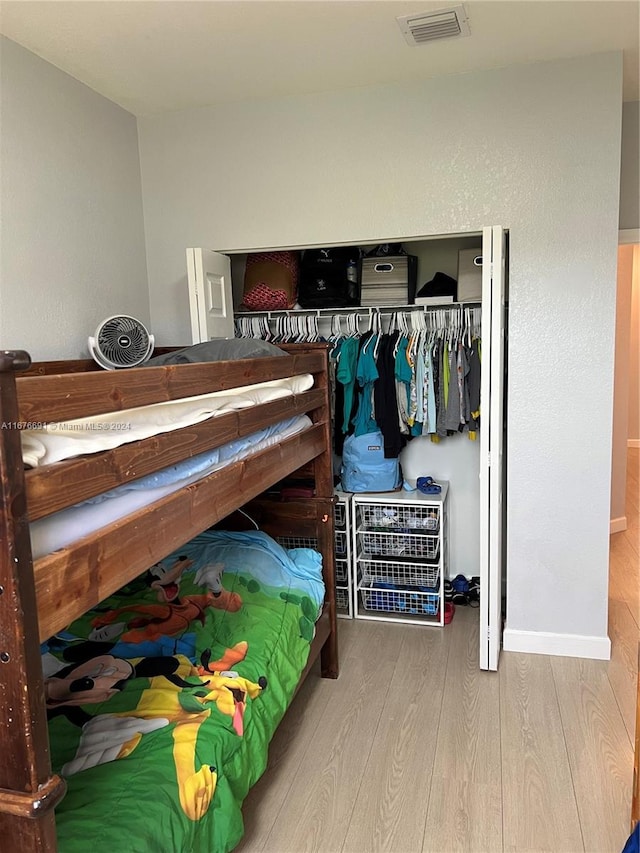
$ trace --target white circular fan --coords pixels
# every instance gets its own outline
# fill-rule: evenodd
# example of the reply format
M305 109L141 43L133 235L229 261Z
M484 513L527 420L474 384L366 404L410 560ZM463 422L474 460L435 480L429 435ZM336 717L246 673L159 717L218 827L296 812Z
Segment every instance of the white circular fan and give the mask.
M88 344L90 352L95 361L104 368L110 370L122 368L139 366L150 358L154 345L154 337L139 320L127 315L115 315L102 321L96 330L95 336L89 337Z

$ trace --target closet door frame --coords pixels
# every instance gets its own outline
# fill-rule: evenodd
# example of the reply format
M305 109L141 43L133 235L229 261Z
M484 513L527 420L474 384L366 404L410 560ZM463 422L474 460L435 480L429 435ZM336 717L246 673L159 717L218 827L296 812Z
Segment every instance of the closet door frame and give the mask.
M479 647L480 669L497 671L502 643L502 584L504 561L504 471L504 435L505 429L504 408L505 324L506 281L506 239L503 227L496 226L483 229L482 336L480 487L480 620Z

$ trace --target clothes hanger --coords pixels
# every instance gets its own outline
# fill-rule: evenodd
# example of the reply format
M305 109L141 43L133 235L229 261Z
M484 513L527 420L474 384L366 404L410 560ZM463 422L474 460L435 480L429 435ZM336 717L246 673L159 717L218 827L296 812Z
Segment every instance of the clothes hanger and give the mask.
M312 343L315 339L314 326L314 322L315 316L311 314L308 314L305 321L306 341L308 343Z
M368 336L362 347L362 353L366 354L372 342L377 339L378 332L377 331L379 315L376 308L369 308L367 331L364 333Z
M394 360L397 356L401 345L404 339L406 342L408 335L408 331L406 314L403 312L398 313L398 328L399 334L394 347Z
M335 343L338 337L338 333L337 324L339 324L339 315L332 315L330 325L330 331L328 339L329 342Z
M275 342L280 343L284 343L283 319L283 315L276 315L276 331Z
M294 317L293 315L286 315L287 339L290 342L296 342L297 338L298 317Z
M301 315L297 314L295 315L289 315L288 319L289 325L289 330L290 338L293 343L303 343L301 320Z
M375 310L377 319L376 324L377 331L374 345L374 349L373 356L377 363L379 348L382 336L382 322L380 310L377 307Z
M269 321L268 315L262 315L263 333L264 338L266 341L270 341L272 336Z
M402 333L400 332L397 337L395 344L394 343L393 355L394 363L397 358L400 347L403 337Z
M315 342L319 341L320 337L319 328L319 314L314 314L309 316L310 324L310 342Z

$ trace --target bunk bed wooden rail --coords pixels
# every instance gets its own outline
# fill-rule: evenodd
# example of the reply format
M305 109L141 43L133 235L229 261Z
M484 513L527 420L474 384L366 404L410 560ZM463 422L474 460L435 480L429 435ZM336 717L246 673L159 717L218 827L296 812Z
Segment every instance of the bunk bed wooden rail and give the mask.
M306 465L315 479L315 497L295 504L275 503L263 510L264 530L272 535L313 535L322 554L326 594L325 608L317 626L309 667L319 653L323 675L336 678L338 670L333 543L333 487L326 345L287 346L288 357L153 367L103 373L86 361L31 364L29 355L22 351L0 352L0 483L2 503L0 509L0 771L0 836L4 850L56 851L54 809L66 791L64 781L51 773L40 647L40 643L186 541L215 524L271 486ZM19 431L27 425L72 420L302 374L314 374L314 388L304 393L212 419L206 422L90 456L51 464L25 472ZM216 472L66 547L33 561L28 524L95 495L296 414L307 413L314 424L305 431Z

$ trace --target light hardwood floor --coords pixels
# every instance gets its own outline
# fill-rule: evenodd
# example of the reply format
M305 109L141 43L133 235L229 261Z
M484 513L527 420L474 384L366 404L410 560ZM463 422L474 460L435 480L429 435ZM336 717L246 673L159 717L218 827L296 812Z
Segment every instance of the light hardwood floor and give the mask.
M629 831L639 625L640 547L638 480L639 450L630 450L627 504L629 530L611 537L610 600L611 662L503 653L498 674L478 671L478 611L458 607L453 623L441 630L343 619L340 623L341 675L337 682L308 677L279 729L271 746L269 767L244 804L246 833L237 853L378 853L439 853L446 851L529 853L620 853Z

